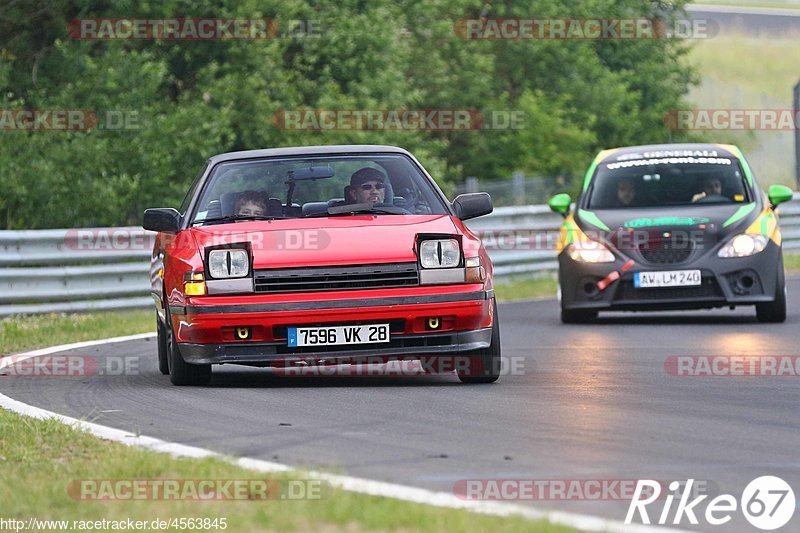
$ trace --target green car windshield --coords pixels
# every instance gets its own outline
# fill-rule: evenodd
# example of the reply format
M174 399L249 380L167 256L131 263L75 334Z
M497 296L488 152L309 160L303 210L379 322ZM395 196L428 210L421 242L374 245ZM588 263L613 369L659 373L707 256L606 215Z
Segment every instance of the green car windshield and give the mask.
M610 160L599 164L590 188L587 206L591 209L606 209L702 205L713 204L743 204L751 201L751 193L738 160L725 157L703 158L669 158L618 160Z

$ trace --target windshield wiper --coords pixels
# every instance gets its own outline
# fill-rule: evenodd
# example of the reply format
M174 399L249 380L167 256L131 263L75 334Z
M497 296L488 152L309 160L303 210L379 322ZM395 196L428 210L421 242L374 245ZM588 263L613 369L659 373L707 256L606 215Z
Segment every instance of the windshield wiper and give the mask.
M286 217L278 216L256 215L226 215L228 216L217 217L200 220L195 220L192 224L220 223L242 221L265 220L280 220L288 218Z
M377 206L371 203L361 203L359 204L347 204L338 206L328 207L325 211L307 214L304 217L308 218L313 217L319 217L358 214L386 214L401 215L408 214L408 211L402 208L394 206Z

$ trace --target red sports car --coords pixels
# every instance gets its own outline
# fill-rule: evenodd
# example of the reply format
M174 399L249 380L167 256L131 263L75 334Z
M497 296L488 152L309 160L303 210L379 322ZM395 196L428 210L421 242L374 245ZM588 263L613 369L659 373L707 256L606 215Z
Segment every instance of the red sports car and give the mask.
M395 359L420 359L426 371L455 370L462 382L487 383L497 380L500 369L500 339L490 260L479 239L465 227L462 221L492 212L491 198L485 193L460 195L451 204L419 162L407 151L392 146L349 146L299 147L227 153L211 157L190 188L180 208L147 209L142 227L158 233L152 259L152 291L157 309L159 368L176 385L208 385L213 363L279 367L379 363Z

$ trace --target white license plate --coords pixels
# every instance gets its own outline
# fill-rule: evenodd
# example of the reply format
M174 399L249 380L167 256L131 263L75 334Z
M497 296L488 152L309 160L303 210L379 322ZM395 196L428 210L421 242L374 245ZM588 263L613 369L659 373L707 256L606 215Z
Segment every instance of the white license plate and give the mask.
M390 341L389 324L372 324L368 325L332 326L310 327L288 327L288 346L298 347L305 346L319 346L365 344L386 343Z
M667 287L694 286L701 285L702 279L700 270L681 270L677 271L636 272L634 275L634 288L640 288Z

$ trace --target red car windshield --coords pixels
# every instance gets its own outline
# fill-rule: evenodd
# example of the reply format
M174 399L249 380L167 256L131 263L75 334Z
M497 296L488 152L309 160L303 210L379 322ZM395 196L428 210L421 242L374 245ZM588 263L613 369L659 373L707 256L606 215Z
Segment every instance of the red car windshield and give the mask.
M205 223L264 218L294 218L348 214L348 206L353 206L356 212L370 211L380 215L405 214L449 214L440 195L428 179L407 156L377 154L367 156L337 156L234 161L218 164L205 184L193 218L193 223Z

